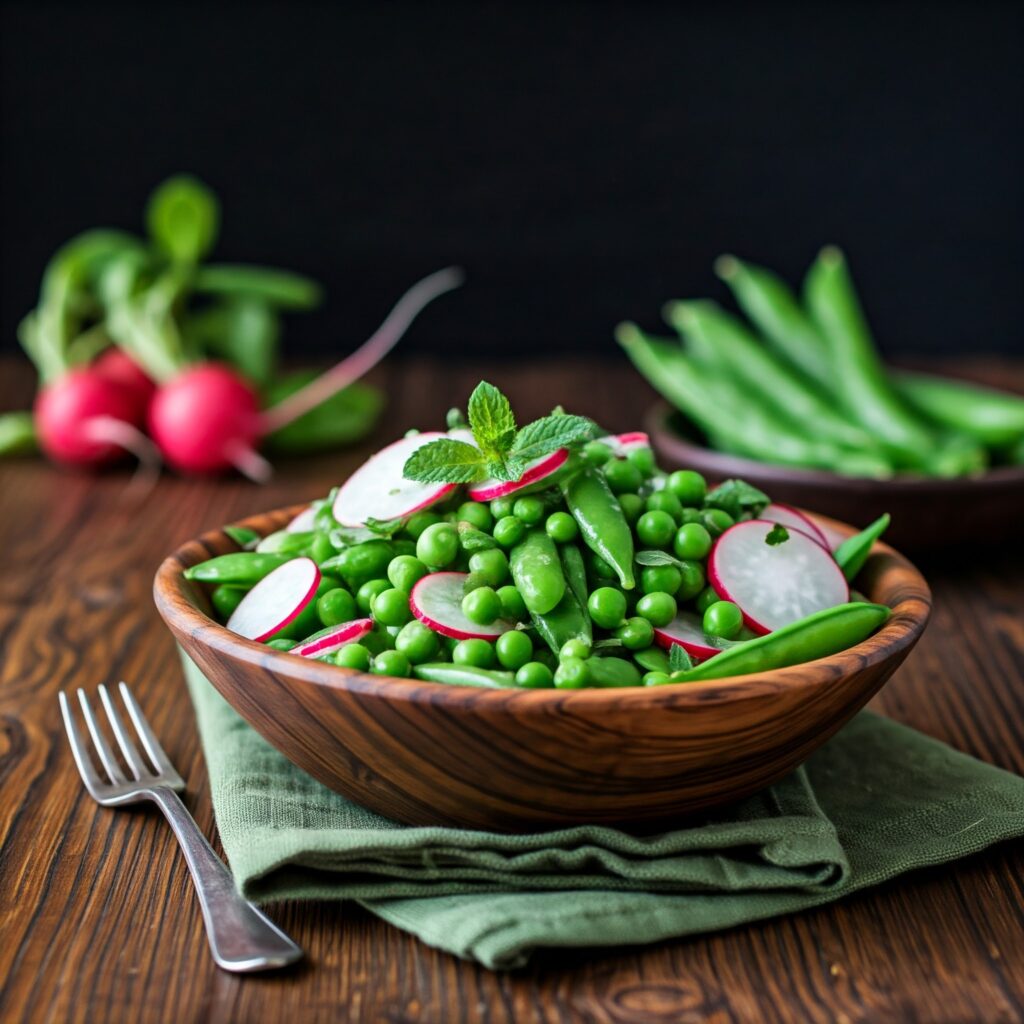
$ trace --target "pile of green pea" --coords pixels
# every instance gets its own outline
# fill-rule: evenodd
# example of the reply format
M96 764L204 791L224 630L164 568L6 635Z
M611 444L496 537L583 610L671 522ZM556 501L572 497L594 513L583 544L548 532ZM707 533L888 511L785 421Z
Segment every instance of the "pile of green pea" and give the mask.
M382 675L482 686L559 687L658 685L674 679L669 654L655 643L655 628L667 626L684 608L697 614L712 644L748 638L738 606L720 599L706 581L706 560L716 537L735 523L732 514L717 506L703 476L690 470L661 474L649 447L635 447L622 457L604 442L592 441L573 453L563 470L531 488L485 503L455 499L413 515L388 537L342 527L333 519L331 497L314 504L313 530L272 534L255 550L220 556L190 570L191 577L214 585L210 600L225 622L248 588L287 559L306 555L316 561L322 574L316 600L267 644L286 651L317 631L363 617L373 618L373 631L320 660ZM515 625L493 640L448 638L414 618L409 595L420 578L437 571L466 572L461 608L468 620L485 628L501 620Z

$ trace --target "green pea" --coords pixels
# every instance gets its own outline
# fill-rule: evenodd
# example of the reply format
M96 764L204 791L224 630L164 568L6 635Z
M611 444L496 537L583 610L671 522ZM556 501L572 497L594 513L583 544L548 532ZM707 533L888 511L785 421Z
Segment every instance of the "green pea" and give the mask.
M499 618L502 608L500 599L494 589L489 586L482 586L466 594L463 598L461 603L462 611L470 621L479 625L489 625Z
M323 570L343 577L349 588L355 590L368 580L383 577L394 554L392 545L386 540L380 539L365 542L343 549L335 556L324 563Z
M590 642L582 638L574 638L565 642L561 648L558 655L559 660L571 658L587 659L591 653L591 647Z
M434 660L438 653L440 645L438 634L422 623L417 620L412 620L404 625L401 630L395 638L395 649L405 655L410 663L414 665Z
M588 611L593 622L600 627L607 629L614 629L622 623L626 613L626 600L624 595L620 590L610 587L601 587L591 593L588 599Z
M638 520L635 527L637 537L645 546L657 548L667 547L672 540L676 533L676 523L674 519L668 512L656 510L645 512Z
M505 548L511 548L518 544L524 537L526 530L524 522L513 515L508 515L498 520L493 529L493 535L498 544Z
M409 601L409 596L405 591L395 588L389 588L379 593L372 601L372 610L375 620L387 626L397 627L406 624L412 616Z
M515 501L513 508L513 515L528 526L537 524L544 517L545 507L543 500L533 496L525 496Z
M644 499L637 494L631 493L623 493L616 496L622 511L625 519L631 526L639 519L645 508Z
M637 603L637 614L648 620L654 626L661 627L665 626L674 619L677 612L677 604L675 599L672 595L662 592L653 592L643 596Z
M360 643L348 643L332 654L333 660L336 665L361 671L369 670L371 662L371 654L368 648Z
M391 588L388 579L373 579L363 584L358 590L356 596L356 603L359 610L365 615L371 615L374 600L378 595Z
M701 523L702 510L694 507L684 507L679 518L680 525L684 525L688 523Z
M289 651L297 645L298 641L292 639L280 637L266 641L266 646L279 651Z
M720 600L720 598L716 591L710 586L706 586L697 596L695 603L697 611L702 615L710 605Z
M495 522L512 514L514 499L507 497L493 499L490 504L490 511Z
M641 473L644 478L649 477L655 472L656 464L653 451L648 447L638 447L631 450L627 456L628 461Z
M497 587L502 584L508 579L509 573L508 556L501 549L495 548L474 553L470 558L469 563L470 572L478 574L490 587Z
M526 632L519 630L511 630L498 637L495 643L495 651L498 662L502 667L515 671L530 662L533 656L533 644Z
M545 525L545 529L549 537L557 543L570 543L578 537L578 527L574 518L569 514L563 511L557 511L548 516Z
M495 653L493 645L480 638L470 638L458 642L452 652L452 661L458 664L481 668L488 668L493 667L495 660Z
M645 673L642 678L642 682L644 686L649 686L662 685L671 682L671 678L669 674L664 672L655 670Z
M458 522L468 522L477 529L486 532L490 532L494 524L494 518L487 505L473 501L467 501L460 505L455 516Z
M586 687L590 680L590 672L586 661L577 657L569 657L561 660L554 674L554 683L557 688L574 689Z
M700 473L692 470L679 470L670 474L666 483L667 489L677 497L684 505L698 506L703 503L707 489L706 481Z
M443 522L442 517L432 511L422 511L413 514L404 527L404 532L415 541L418 541L423 532L431 526Z
M682 573L679 568L672 565L660 565L642 567L640 578L640 589L643 594L662 592L675 595L682 581Z
M427 566L413 555L399 555L390 561L387 568L387 578L396 589L409 593L415 584L429 572Z
M614 569L600 556L593 552L588 548L584 553L585 558L591 575L599 579L610 580L617 579L617 575Z
M427 566L441 568L448 566L455 560L460 550L457 532L453 525L443 522L439 522L430 525L421 533L416 542L416 557Z
M734 524L734 519L729 513L721 509L713 508L705 509L701 514L701 522L712 537L717 537Z
M319 564L334 556L335 552L333 545L331 544L329 534L325 533L317 533L312 541L310 549L310 557Z
M522 596L514 585L508 584L498 588L497 593L502 605L502 617L517 621L521 621L527 618L527 610Z
M356 601L352 594L343 588L333 588L318 599L316 609L318 617L324 626L333 626L350 621L356 617L357 613Z
M682 506L678 498L668 490L662 490L649 495L646 501L646 510L651 511L661 511L670 514L677 524L681 522L682 512Z
M539 661L530 661L520 667L516 672L515 681L518 686L529 688L550 688L554 685L553 672L549 666Z
M210 595L211 604L217 616L222 622L226 622L238 607L247 592L245 588L221 584L214 588Z
M735 603L728 601L716 601L708 606L704 612L702 622L705 633L728 640L734 639L739 633L743 625L743 618L741 610Z
M590 464L596 466L601 466L608 462L613 456L613 451L609 446L599 441L594 440L587 443L582 450L582 454L585 460Z
M675 594L676 599L680 602L688 600L699 594L706 584L706 578L702 563L694 560L682 560L678 568L680 575L680 584Z
M645 617L633 617L627 619L615 632L615 637L620 640L626 649L632 651L642 650L650 647L654 639L654 633L652 625Z
M411 674L411 664L406 655L396 650L385 650L376 655L373 660L372 670L373 674L406 678Z
M706 527L698 523L688 523L681 526L676 534L673 545L674 552L679 559L704 559L710 551L712 544L712 535Z
M631 463L625 459L617 458L604 463L603 470L607 483L613 494L637 491L643 482L643 478L639 470Z

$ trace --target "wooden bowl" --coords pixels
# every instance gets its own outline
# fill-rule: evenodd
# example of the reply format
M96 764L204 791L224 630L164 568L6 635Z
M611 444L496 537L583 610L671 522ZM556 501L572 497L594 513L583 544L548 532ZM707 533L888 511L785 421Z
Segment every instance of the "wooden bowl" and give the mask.
M686 433L678 415L665 401L651 407L644 421L663 468L670 470L681 468L695 469L713 482L738 476L766 492L773 500L854 522L861 528L888 511L893 518L886 539L901 549L919 551L950 544L952 536L970 536L972 544L1017 540L1024 517L1024 466L998 467L976 477L949 479L903 477L887 480L843 477L825 470L812 470L766 463L713 451Z
M893 616L875 636L841 654L791 668L711 682L609 690L485 690L370 675L281 652L234 635L211 619L204 590L183 577L185 567L238 548L220 529L185 544L159 566L154 588L157 609L182 647L236 711L284 755L332 789L394 820L417 825L441 824L511 832L574 824L666 821L752 793L787 774L835 732L876 693L913 647L929 618L931 598L927 583L910 563L886 545L877 545L859 582L866 595L893 608ZM241 523L264 534L282 527L300 507L257 515Z

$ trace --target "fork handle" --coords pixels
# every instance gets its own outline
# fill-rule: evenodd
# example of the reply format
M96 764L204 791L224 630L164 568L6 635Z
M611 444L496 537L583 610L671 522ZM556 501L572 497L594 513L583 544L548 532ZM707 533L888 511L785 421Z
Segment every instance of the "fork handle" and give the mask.
M200 904L211 951L218 966L231 972L251 972L281 967L302 958L302 950L257 908L238 894L232 876L210 845L176 792L163 787L156 787L149 793L169 822L184 853Z

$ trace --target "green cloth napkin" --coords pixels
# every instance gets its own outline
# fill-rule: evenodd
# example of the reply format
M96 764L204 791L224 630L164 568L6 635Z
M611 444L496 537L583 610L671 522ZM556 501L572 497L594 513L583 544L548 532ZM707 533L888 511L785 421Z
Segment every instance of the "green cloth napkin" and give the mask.
M375 914L428 943L495 969L520 966L537 947L618 946L710 931L819 905L918 867L947 862L1024 833L1024 780L971 758L894 722L864 711L788 778L752 797L712 812L680 829L643 836L605 827L577 827L528 835L506 835L450 828L401 826L343 798L298 769L245 724L186 657L185 670L198 721L221 839L241 892L258 903L286 899L355 899Z

